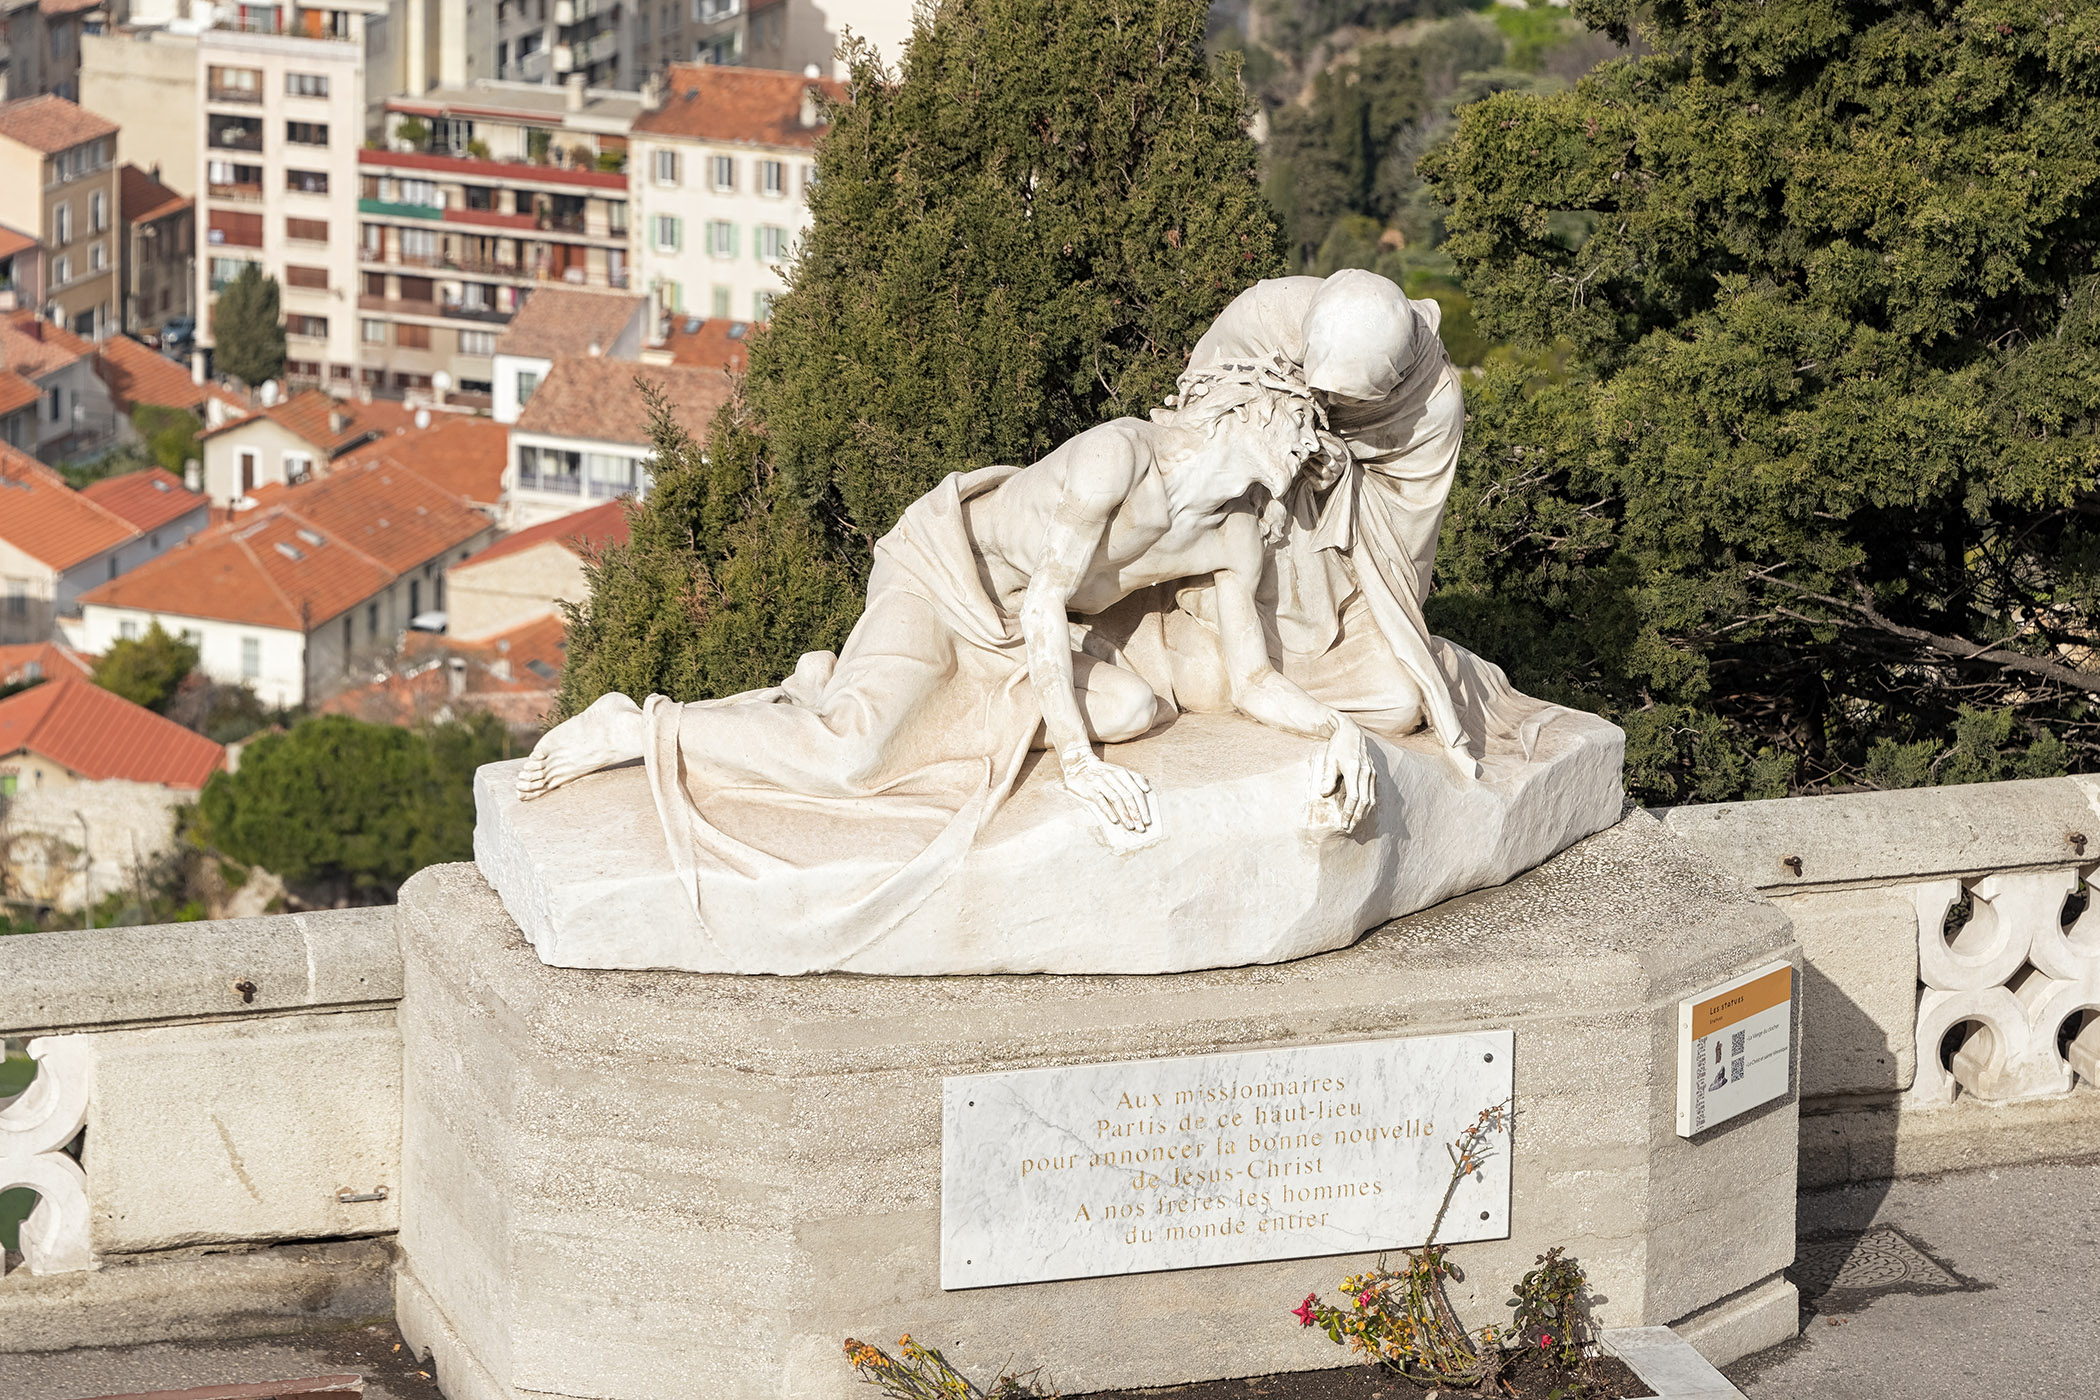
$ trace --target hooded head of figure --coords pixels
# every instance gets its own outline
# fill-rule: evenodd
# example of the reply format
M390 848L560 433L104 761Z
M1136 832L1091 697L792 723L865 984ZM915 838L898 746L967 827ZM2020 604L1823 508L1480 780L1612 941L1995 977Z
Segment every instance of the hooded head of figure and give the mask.
M1304 370L1307 386L1320 393L1364 402L1385 399L1397 387L1416 355L1417 337L1416 315L1410 302L1392 280L1364 270L1346 269L1328 277L1313 299L1304 319Z

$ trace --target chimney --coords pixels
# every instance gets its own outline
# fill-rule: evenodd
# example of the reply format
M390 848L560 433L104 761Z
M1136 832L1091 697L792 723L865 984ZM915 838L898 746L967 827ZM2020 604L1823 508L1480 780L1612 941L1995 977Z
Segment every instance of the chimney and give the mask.
M821 116L818 100L819 90L813 81L804 86L798 118L799 126L804 129L813 128L820 124ZM813 80L817 77L813 63L804 75Z
M651 74L644 82L641 89L641 106L644 111L654 111L661 108L665 94L665 78L662 72Z
M187 458L184 464L183 478L185 489L193 493L202 493L202 472L200 460L194 458Z
M191 373L193 385L202 386L207 383L205 368L206 361L205 354L202 350L194 350L190 356L191 364Z
M573 73L566 79L566 100L567 110L571 112L580 112L586 104L586 75L582 73Z
M455 656L447 661L447 688L449 698L457 700L465 694L467 663L463 658Z

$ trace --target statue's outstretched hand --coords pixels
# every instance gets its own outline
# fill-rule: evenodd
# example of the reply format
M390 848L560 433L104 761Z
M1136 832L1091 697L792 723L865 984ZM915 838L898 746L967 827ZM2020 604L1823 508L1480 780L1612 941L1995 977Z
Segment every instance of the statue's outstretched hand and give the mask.
M1150 782L1142 775L1103 760L1089 752L1084 758L1066 762L1063 767L1064 783L1070 793L1096 807L1107 820L1132 832L1145 832L1153 822Z
M1351 830L1371 811L1375 800L1375 772L1369 756L1367 741L1361 729L1345 716L1337 715L1337 729L1329 739L1315 773L1315 801L1337 792L1343 830Z

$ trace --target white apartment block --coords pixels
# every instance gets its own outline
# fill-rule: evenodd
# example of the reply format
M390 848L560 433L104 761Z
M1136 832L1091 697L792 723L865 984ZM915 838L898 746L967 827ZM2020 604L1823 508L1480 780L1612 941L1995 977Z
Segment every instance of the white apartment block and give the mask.
M629 168L641 283L659 318L677 314L756 321L770 320L771 304L786 288L783 271L809 218L804 197L815 175L813 145L826 128L818 98L838 85L804 75L749 68L673 65L659 88L644 96L658 104L637 118L632 129Z
M203 176L197 195L199 346L211 346L210 311L219 290L252 261L279 282L285 319L288 379L349 392L357 377L360 355L358 305L359 151L366 137L365 26L384 11L384 0L334 0L346 8L241 6L242 19L253 29L211 28L198 36L199 92L203 102L198 168Z

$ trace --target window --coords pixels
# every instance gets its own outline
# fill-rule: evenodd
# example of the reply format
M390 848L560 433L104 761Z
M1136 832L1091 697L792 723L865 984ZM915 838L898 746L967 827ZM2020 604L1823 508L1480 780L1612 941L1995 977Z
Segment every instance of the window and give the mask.
M287 121L285 125L287 144L326 147L329 143L329 129L326 123L299 121Z
M135 641L138 637L138 629L137 622L131 618L120 621L119 632L121 640Z
M328 242L329 231L327 221L287 217L285 221L286 237L291 240L311 242L324 244Z
M210 260L210 287L213 292L219 292L229 283L237 279L249 264L245 259L226 257L215 257Z
M408 612L411 620L420 614L420 580L411 580L409 586L409 601Z
M71 242L73 225L70 204L66 202L60 202L55 206L53 218L54 242L63 245Z
M439 256L439 236L435 230L411 229L400 229L398 233L400 261L435 266Z
M760 190L763 194L771 196L783 196L786 191L786 170L784 162L776 160L762 160L758 163Z
M286 330L288 335L324 338L328 335L328 323L325 317L296 313L285 316Z
M377 224L363 224L361 228L361 240L363 253L367 260L379 261L384 259L385 237L385 227Z
M55 386L48 391L46 398L50 422L55 423L60 421L63 415L63 388Z
M329 176L327 172L287 169L285 173L285 187L289 192L324 194L329 193Z
M213 245L259 248L263 245L263 215L259 212L252 212L212 208L206 240Z
M674 281L665 281L658 284L658 296L661 309L665 314L676 314L682 312L684 308L682 284Z
M517 371L516 383L518 404L522 407L533 396L541 377L537 371Z
M760 225L757 231L756 246L757 256L761 262L772 263L781 261L787 254L789 234L787 228L771 225Z
M259 199L263 197L262 185L263 173L261 166L218 160L208 161L208 181L213 193L242 198Z
M570 495L581 495L583 491L582 454L575 451L523 445L519 452L519 483L520 487Z
M240 495L245 497L253 491L257 483L259 455L255 449L243 449L238 452L237 457Z
M64 286L72 280L70 257L62 254L54 260L52 279L54 287L59 286Z
M287 264L284 269L286 286L317 290L326 290L329 284L328 268Z
M28 600L26 579L8 579L7 610L10 616L18 618L26 616Z
M287 72L285 79L285 95L321 98L329 97L329 79L327 75Z
M260 153L263 149L263 122L261 118L210 113L207 117L207 145L212 148Z
M736 256L738 242L736 225L727 221L714 220L707 223L707 249L711 256L718 258L727 258Z
M759 291L754 293L754 309L753 320L760 322L769 322L777 294L770 291Z
M261 646L259 637L245 636L241 638L241 672L244 679L252 680L261 678Z
M428 349L430 345L430 328L426 326L402 323L395 326L395 344L403 348Z
M653 154L652 164L656 183L666 186L676 186L679 182L680 157L677 152L658 148Z
M459 334L459 351L460 355L481 356L489 356L494 353L495 332L463 330Z
M377 636L379 621L379 608L376 602L368 603L367 612L367 632L368 638Z
M802 190L805 198L817 181L817 166L813 163L804 162L801 167L800 181Z
M312 475L312 458L308 454L286 452L282 458L286 482L293 484L302 483Z
M710 314L715 318L728 319L731 311L732 289L724 286L717 286L712 289Z
M95 191L91 197L91 232L99 233L107 227L108 217L108 197L105 191Z
M658 251L677 252L681 245L682 221L675 216L659 215L654 218L653 237L654 246Z
M354 644L354 619L351 615L346 613L343 618L343 629L342 645L344 653L344 665L347 672L351 664L349 654Z
M364 318L361 322L361 340L367 344L384 344L386 340L386 323L382 320L374 318Z
M710 158L710 182L713 189L719 191L733 191L735 187L735 160L732 156L717 155Z
M208 70L208 98L213 101L254 103L261 101L262 70L212 66Z
M625 235L628 227L628 205L626 201L607 201L606 208L609 231L615 236Z
M636 462L632 458L609 454L587 453L583 456L588 495L595 498L608 499L630 494L636 487Z
M445 201L436 183L422 180L400 179L398 183L400 203L435 208L444 208Z
M97 242L89 249L89 262L91 271L100 272L106 265L107 261L105 244Z

